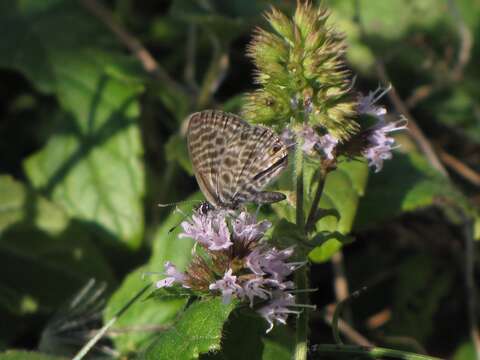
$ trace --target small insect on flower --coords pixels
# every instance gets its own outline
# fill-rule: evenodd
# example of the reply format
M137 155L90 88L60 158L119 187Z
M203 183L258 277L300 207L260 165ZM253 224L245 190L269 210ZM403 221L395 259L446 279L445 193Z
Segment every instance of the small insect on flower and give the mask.
M295 290L294 283L287 278L305 262L289 261L295 251L293 247L280 250L269 245L264 239L265 234L271 226L270 222L257 220L255 216L244 211L239 213L219 209L203 212L198 208L191 218L181 223L183 231L179 236L193 238L197 245L191 262L184 273L178 272L174 265L169 262L165 264L165 278L157 282L157 288L180 286L187 288L199 296L221 296L224 303L229 303L234 299L247 303L270 323L269 332L275 322L285 323L289 313L298 314L298 311L288 310L295 305L294 296L290 293Z

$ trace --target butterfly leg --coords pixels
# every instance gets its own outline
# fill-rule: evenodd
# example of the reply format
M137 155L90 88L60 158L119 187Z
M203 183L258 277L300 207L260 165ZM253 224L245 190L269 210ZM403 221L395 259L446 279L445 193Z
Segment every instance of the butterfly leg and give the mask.
M255 214L255 217L258 218L259 213L262 206L262 204L258 204Z
M261 191L263 192L258 192L252 202L254 202L258 204L268 204L278 202L286 199L286 197L283 193L277 192Z

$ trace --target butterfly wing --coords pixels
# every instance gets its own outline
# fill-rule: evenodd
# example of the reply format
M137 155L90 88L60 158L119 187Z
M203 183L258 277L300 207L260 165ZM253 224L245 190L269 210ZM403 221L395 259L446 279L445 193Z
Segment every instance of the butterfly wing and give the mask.
M188 119L187 142L190 156L194 170L195 175L200 188L207 200L216 207L228 207L228 204L224 203L220 197L219 192L220 190L219 171L225 150L230 144L230 139L236 135L251 127L250 125L236 115L213 110L208 110L192 114Z
M228 143L221 159L220 172L217 180L220 184L219 197L223 203L231 204L231 208L246 202L261 203L270 203L282 200L286 197L279 192L263 192L262 189L277 176L287 166L288 154L286 147L276 134L270 129L259 126L250 126L235 134Z

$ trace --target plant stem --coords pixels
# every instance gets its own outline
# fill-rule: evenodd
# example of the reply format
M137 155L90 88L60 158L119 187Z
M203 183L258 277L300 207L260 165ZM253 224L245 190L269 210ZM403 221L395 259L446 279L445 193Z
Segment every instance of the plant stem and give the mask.
M150 288L151 284L149 284L142 289L115 314L96 334L96 335L91 338L80 350L73 358L72 360L80 360L84 358L84 357L95 345L104 335L108 330L120 317L132 305Z
M317 219L316 218L318 208L322 193L323 193L324 186L325 184L326 176L328 172L322 169L319 178L316 191L307 219L306 225L305 227L307 232L311 230L313 227Z
M304 160L303 156L302 145L303 140L299 135L297 138L297 143L295 151L294 178L294 182L296 189L296 224L299 229L303 234L305 229L304 227L305 223L304 214L304 183L303 164Z
M302 138L298 137L295 153L295 176L294 181L296 189L296 224L302 235L305 233L304 204L304 187L303 164ZM306 307L298 317L296 323L296 337L294 359L297 360L307 360L308 345L307 341L308 337L308 310ZM308 269L306 265L297 270L295 275L296 287L298 289L308 289ZM301 292L297 294L296 302L299 304L308 304L309 302L308 292Z
M364 347L344 345L339 345L324 344L316 346L316 354L319 358L323 355L343 354L344 355L348 354L353 357L354 355L368 357L372 359L384 358L385 357L396 359L411 360L441 360L438 358L396 350L376 347Z

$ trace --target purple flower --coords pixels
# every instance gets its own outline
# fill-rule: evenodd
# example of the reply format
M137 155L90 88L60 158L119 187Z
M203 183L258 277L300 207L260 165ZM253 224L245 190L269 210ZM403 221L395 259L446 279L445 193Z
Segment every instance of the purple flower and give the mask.
M298 135L302 137L303 139L303 144L302 149L306 154L311 153L315 146L317 144L321 141L319 136L313 128L307 125L305 125Z
M379 106L375 105L381 97L382 98L391 89L391 85L390 87L384 88L378 87L375 91L371 91L367 96L360 96L358 103L358 107L357 109L358 113L363 114L367 114L378 118L382 121L387 112L383 106Z
M270 332L273 328L275 322L285 324L289 314L294 314L298 315L300 312L298 311L290 310L289 307L295 306L295 298L292 294L282 291L278 290L273 293L271 301L265 306L259 309L258 312L270 325L266 332L266 333Z
M271 248L260 247L253 250L246 258L246 264L253 273L257 275L262 275L269 274L275 282L279 284L283 282L284 278L290 274L299 267L305 264L304 262L297 262L287 263L286 260L293 254L294 248L292 247L280 251L273 247Z
M383 161L393 158L391 152L395 147L395 138L387 136L391 132L406 129L407 123L405 119L390 123L387 123L383 121L379 121L375 126L368 130L369 134L367 138L369 146L361 152L368 161L369 166L375 167L375 173L379 172L383 166Z
M274 280L281 282L285 277L289 275L297 268L304 263L287 263L286 260L294 253L294 248L290 247L280 251L273 247L264 253L264 256L262 264L262 268L265 272L270 274Z
M157 288L169 287L173 285L175 283L183 283L186 277L185 274L181 273L182 272L177 271L176 267L171 262L167 261L164 266L167 277L157 282L156 285Z
M287 147L288 148L292 147L296 144L295 137L295 132L291 129L287 127L282 131L281 135L280 133L280 138L282 141Z
M326 158L330 160L333 160L334 156L333 152L338 143L338 139L337 139L333 136L329 134L325 134L327 135L322 136L319 141L316 145L316 149L321 149L323 152Z
M191 238L205 246L210 250L216 251L214 250L228 249L232 244L230 237L230 233L225 219L226 213L222 211L211 211L205 214L198 212L193 214L190 221L185 221L181 223L184 232L179 235L180 238L185 237Z
M264 235L266 231L270 228L272 224L268 221L265 220L257 223L256 217L246 212L242 212L232 223L233 233L235 241L241 241L247 246L252 242L258 242Z
M264 259L263 248L259 247L257 247L247 256L246 260L246 264L248 267L254 274L259 275L264 275L265 273L262 268Z
M256 277L243 284L243 295L249 299L251 308L253 305L253 301L255 296L265 300L271 297L271 292L265 289L269 282L262 277Z
M236 295L241 296L243 291L241 286L237 284L237 276L232 275L233 270L229 269L224 275L224 277L209 286L209 290L217 290L221 291L223 299L223 303L227 304L231 302L232 295Z
M299 135L303 137L304 141L302 149L307 154L311 153L313 149L323 152L324 156L331 161L334 157L333 152L338 143L338 139L330 134L326 134L320 137L315 130L311 126L305 125Z

